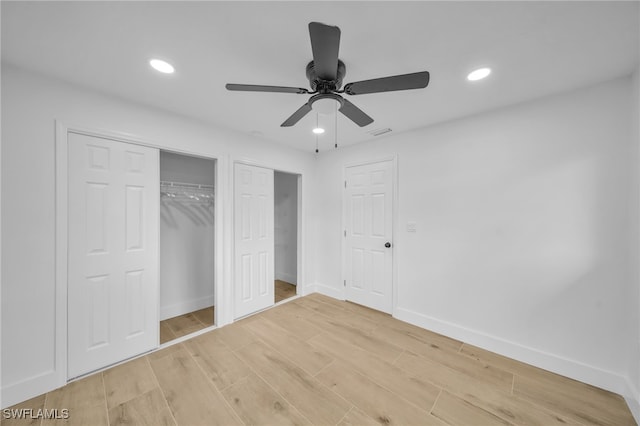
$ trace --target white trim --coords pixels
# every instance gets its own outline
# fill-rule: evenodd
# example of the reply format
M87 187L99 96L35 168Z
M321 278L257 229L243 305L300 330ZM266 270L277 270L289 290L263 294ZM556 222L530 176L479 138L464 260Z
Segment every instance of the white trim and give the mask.
M398 195L399 191L398 180L399 175L398 166L398 154L379 158L353 162L348 162L343 164L342 173L342 182L346 182L347 168L367 165L389 161L392 163L392 209L392 282L392 299L391 314L394 316L397 308L397 295L398 291L397 284L397 267L396 244L399 240L398 235L398 222L399 202ZM346 289L344 284L346 280L346 238L341 235L341 270L340 279L343 285L338 285L342 290L340 300L346 300ZM347 212L345 200L345 189L343 186L341 198L342 210L341 233L346 229L347 219ZM322 286L319 283L315 286ZM330 294L322 293L333 297ZM319 289L318 292L323 292Z
M305 235L303 224L303 193L302 189L303 181L303 174L297 174L297 240L296 242L298 255L297 253L296 282L296 295L301 296L305 294L304 289L304 267L305 263L304 258L305 254L305 250L302 249L304 240L303 236Z
M629 381L622 375L577 361L529 347L475 330L435 318L403 308L397 308L394 315L395 318L409 323L479 347L484 349L582 382L622 395L628 394Z
M6 408L50 391L62 386L67 382L60 384L58 379L59 373L54 370L50 370L41 374L27 378L21 381L2 388L2 408Z
M333 298L339 300L346 300L346 296L343 285L338 287L340 288L337 288L319 283L314 283L316 284L309 285L306 290L306 294L319 293Z
M640 393L636 386L632 382L628 376L626 379L626 391L623 395L631 412L635 419L636 423L640 424Z
M210 307L214 305L214 294L184 301L183 301L169 305L160 307L160 315L159 317L161 321L181 315L203 309Z

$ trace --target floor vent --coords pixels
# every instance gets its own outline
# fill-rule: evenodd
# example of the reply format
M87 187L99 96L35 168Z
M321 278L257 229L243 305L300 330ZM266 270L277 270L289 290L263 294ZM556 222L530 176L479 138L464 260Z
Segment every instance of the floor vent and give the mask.
M377 129L369 131L367 133L374 136L379 136L388 133L392 131L392 129L388 128L380 128L382 129Z

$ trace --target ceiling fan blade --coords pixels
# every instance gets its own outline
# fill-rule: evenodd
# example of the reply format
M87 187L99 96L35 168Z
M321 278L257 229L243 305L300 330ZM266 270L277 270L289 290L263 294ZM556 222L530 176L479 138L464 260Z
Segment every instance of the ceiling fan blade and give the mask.
M336 26L330 26L316 22L309 23L309 30L311 41L313 56L315 73L320 79L327 80L336 80L337 76L338 61L340 38L340 29Z
M350 83L344 85L344 92L350 95L355 95L393 91L426 88L429 82L429 72L424 71L415 73L393 76Z
M274 92L287 93L306 94L310 92L306 89L293 87L273 86L258 85L236 84L226 84L226 89L232 91L241 91L264 92Z
M361 127L365 126L375 121L352 103L346 99L343 99L343 103L339 111L354 122Z
M286 120L281 125L281 127L290 127L294 125L308 113L310 112L312 108L309 103L306 103L303 105Z

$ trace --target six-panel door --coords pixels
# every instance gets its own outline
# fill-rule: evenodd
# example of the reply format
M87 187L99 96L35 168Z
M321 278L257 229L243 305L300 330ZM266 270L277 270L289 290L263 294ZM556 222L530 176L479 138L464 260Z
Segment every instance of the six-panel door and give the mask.
M157 149L69 132L68 140L68 377L72 378L150 350L158 346L158 295L159 287L158 266L159 202L159 153Z
M345 238L346 261L345 265L346 291L346 299L390 314L392 310L392 256L393 252L392 225L392 179L393 161L380 162L350 167L346 167L346 179L344 200L346 221Z
M234 318L239 318L268 307L274 305L274 170L244 164L236 163L234 177L234 210L235 278L234 291L235 303Z

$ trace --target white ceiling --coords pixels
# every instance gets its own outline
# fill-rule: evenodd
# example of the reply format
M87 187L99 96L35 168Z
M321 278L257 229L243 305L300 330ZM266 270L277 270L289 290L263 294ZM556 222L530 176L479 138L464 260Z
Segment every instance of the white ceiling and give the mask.
M280 124L307 100L308 95L234 92L225 91L225 82L309 87L304 68L312 58L307 25L311 20L341 27L340 57L347 66L345 82L427 70L432 74L428 89L348 97L376 121L361 129L340 114L338 120L338 142L342 146L374 139L367 131L388 127L397 133L630 74L639 63L639 2L478 2L264 2L2 2L2 61L47 74L149 106L156 107L309 151L315 147L315 114L309 114L293 128L280 128ZM156 73L147 64L154 56L174 63L177 72L169 76ZM469 71L480 66L490 66L494 73L485 81L470 83L464 78ZM333 145L333 128L326 122L329 131L320 137L321 147Z

